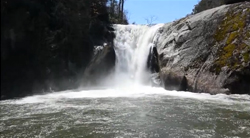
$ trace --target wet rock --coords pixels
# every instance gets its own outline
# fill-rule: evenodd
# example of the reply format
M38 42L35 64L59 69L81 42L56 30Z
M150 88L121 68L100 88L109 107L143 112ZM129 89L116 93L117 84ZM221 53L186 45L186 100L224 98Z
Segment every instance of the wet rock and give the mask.
M158 53L156 47L151 47L149 53L149 55L147 61L147 69L152 73L158 73L159 71L158 55Z
M162 86L161 85L161 81L159 73L153 73L153 75L152 73L150 77L151 81L151 86L158 87Z
M160 77L162 81L163 85L166 88L164 89L171 90L186 91L188 88L187 83L187 79L185 75L184 74L177 71L173 72L172 70L164 70L163 72L162 70Z
M114 57L116 57L114 48L111 46L100 46L97 50L96 54L93 56L91 61L84 73L84 80L81 81L83 85L87 85L90 87L95 85L96 86L101 85L101 84L105 77L109 76L113 71L114 73L114 69L116 58ZM103 48L100 48L101 47Z

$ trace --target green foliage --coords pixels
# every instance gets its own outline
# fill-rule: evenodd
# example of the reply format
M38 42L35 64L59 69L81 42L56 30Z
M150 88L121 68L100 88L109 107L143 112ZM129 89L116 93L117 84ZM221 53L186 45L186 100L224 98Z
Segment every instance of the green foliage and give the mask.
M192 13L195 14L203 11L206 10L216 7L217 7L223 4L223 0L201 0L196 6L195 4L195 8L194 8Z
M222 5L225 4L230 4L246 1L250 1L248 0L201 0L194 8L192 14L195 14L201 12L205 10L211 9Z
M224 4L231 4L241 2L248 1L250 0L223 0Z
M128 20L127 18L126 11L123 10L124 4L124 0L108 0L108 2L109 16L111 23L116 24L128 24Z

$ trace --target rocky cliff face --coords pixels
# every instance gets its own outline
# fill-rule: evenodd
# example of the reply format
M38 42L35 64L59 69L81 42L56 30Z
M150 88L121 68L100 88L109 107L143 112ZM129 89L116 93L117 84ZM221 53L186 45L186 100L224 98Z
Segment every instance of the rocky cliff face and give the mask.
M226 5L199 13L195 15L189 16L165 25L162 29L162 33L157 46L157 50L159 54L160 74L161 79L165 88L172 90L184 90L196 92L205 92L213 94L224 93L250 94L250 57L249 59L250 51L250 2L244 2L231 5Z

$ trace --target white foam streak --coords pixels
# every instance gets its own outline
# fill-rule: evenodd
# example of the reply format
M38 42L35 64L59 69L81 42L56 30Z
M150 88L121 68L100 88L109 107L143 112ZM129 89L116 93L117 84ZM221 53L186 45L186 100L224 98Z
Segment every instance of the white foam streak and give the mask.
M47 94L45 95L40 95L27 97L22 99L13 101L14 100L2 101L1 105L2 104L22 104L43 103L49 103L59 101L66 99L90 99L96 98L94 99L101 98L138 98L142 97L167 96L171 99L191 99L200 100L206 102L214 102L220 104L245 104L250 105L250 96L246 95L225 95L223 94L213 95L201 93L201 94L198 93L186 92L168 91L162 88L156 88L156 87L133 85L135 86L115 88L103 90L94 90L72 91L67 91Z
M144 25L115 25L114 27L116 30L116 37L114 41L116 53L117 62L116 63L116 72L115 77L117 81L123 80L123 83L125 80L129 81L133 80L137 83L143 83L143 82L149 75L146 71L146 63L148 56L150 47L154 46L155 43L159 36L157 34L159 28L163 26L163 24L159 24L151 27Z

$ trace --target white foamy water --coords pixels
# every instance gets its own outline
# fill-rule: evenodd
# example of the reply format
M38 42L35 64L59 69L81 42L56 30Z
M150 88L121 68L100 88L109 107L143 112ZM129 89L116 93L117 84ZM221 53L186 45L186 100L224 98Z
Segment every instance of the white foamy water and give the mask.
M101 90L88 90L76 91L70 90L72 91L67 91L51 93L43 95L39 95L27 97L21 99L15 100L10 100L2 101L1 104L21 104L44 103L49 103L63 100L64 99L91 99L114 98L135 98L148 97L152 97L156 95L163 96L167 96L171 99L191 99L214 103L223 104L244 104L249 105L249 106L248 108L250 112L250 97L249 95L223 95L225 94L212 95L204 93L180 92L182 91L169 91L162 88L153 87L149 86L135 85L133 86L121 87L105 89Z
M133 137L163 137L205 137L250 137L250 95L222 95L224 94L212 95L208 94L176 91L168 91L162 88L146 86L145 83L150 75L146 70L146 63L150 47L154 47L159 35L159 30L162 24L149 27L150 26L121 25L115 25L116 32L115 47L117 61L115 73L115 81L108 80L113 86L108 88L87 90L72 90L25 97L20 99L0 101L0 134L4 137L97 137L109 138L114 137L120 138Z
M232 137L236 136L241 137L248 137L250 133L249 119L250 115L250 98L246 95L218 95L200 94L188 92L167 91L162 88L157 88L146 86L135 86L131 87L115 88L99 90L66 91L41 95L31 96L16 100L12 100L0 101L0 132L3 137L96 137L172 137L201 137Z
M250 95L225 95L223 94L213 95L201 93L184 92L176 91L168 91L162 88L158 88L149 86L146 86L144 82L149 79L150 74L146 70L146 66L147 58L149 54L149 48L154 47L158 40L160 33L159 34L160 28L165 24L158 24L153 26L141 25L114 25L116 37L114 41L116 56L117 60L116 63L116 67L114 75L115 81L106 80L112 82L113 87L112 85L107 88L92 90L73 90L51 93L46 94L42 95L31 96L16 100L1 101L1 104L21 104L44 103L51 103L65 99L82 99L115 98L122 98L126 97L131 98L150 97L155 95L168 96L172 98L177 97L181 99L192 99L209 102L215 103L226 104L245 104L250 105ZM250 110L250 106L243 109Z
M152 26L142 25L115 25L114 27L116 30L115 35L116 33L116 37L114 41L115 48L117 61L116 66L116 80L119 81L122 79L124 83L124 81L132 81L139 84L144 84L145 80L149 79L149 74L146 70L146 64L149 53L150 47L154 47L159 37L159 29L165 24L160 24Z

